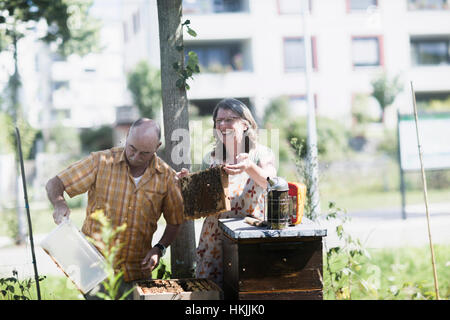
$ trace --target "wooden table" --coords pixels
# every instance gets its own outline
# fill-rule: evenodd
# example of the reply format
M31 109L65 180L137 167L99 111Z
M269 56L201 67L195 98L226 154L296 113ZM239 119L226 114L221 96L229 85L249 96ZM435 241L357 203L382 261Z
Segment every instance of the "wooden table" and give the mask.
M301 224L280 230L272 230L265 227L256 227L245 223L243 219L237 218L219 220L219 225L223 232L223 248L224 282L223 287L225 299L239 300L262 299L323 299L323 290L322 277L323 273L322 246L322 238L328 234L326 229L304 217Z

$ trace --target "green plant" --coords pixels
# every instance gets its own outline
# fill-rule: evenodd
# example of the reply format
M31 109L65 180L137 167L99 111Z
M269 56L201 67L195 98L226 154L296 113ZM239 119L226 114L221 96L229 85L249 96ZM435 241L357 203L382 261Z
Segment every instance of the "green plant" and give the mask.
M19 130L21 139L22 151L24 159L28 159L32 148L35 137L38 131L30 126L30 124L22 117L18 118L14 125L13 119L10 115L5 112L0 112L0 154L15 153L17 149L17 139L16 135L15 126L17 126Z
M12 209L4 209L2 213L3 213L3 226L7 228L3 229L6 231L6 235L13 239L19 239L18 220L16 210Z
M185 68L182 63L178 62L174 62L172 66L174 70L178 73L179 78L176 82L176 86L181 89L184 88L188 90L191 88L187 83L187 79L193 79L193 74L200 73L199 63L197 54L193 51L188 51L188 58L185 64L186 66ZM197 33L190 27L190 20L186 20L185 22L181 24L182 28L186 27L187 31L191 36L196 37ZM184 50L184 45L176 46L176 50L180 52Z
M372 122L376 120L378 120L374 118L373 112L371 112L370 108L370 104L369 95L359 93L361 94L356 94L353 100L351 108L351 112L352 116L356 122L356 123L361 124Z
M317 218L314 214L317 204L312 204L312 191L313 191L312 187L313 183L312 178L310 172L310 168L308 167L306 159L302 157L303 151L305 148L305 141L303 140L299 142L296 137L290 140L291 146L295 152L294 156L294 160L299 180L306 186L306 201L305 205L304 210L306 217L314 221Z
M19 280L18 273L15 269L12 272L13 276L6 278L0 278L0 292L5 300L30 300L31 295L30 291L33 285L36 281L30 278L23 280ZM43 276L38 278L38 282L43 280L47 277Z
M349 133L343 124L336 120L324 117L317 117L317 142L318 156L323 160L332 159L334 160L345 155L348 151L348 143ZM292 141L293 137L300 141L307 141L307 119L304 117L298 117L289 123L286 128L287 132L286 134L288 141ZM300 156L306 159L307 152L306 148L303 148Z
M450 95L444 100L440 100L438 99L432 100L427 104L426 109L428 111L446 112L450 111Z
M367 293L377 297L379 286L379 278L380 270L377 266L370 264L370 260L362 264L363 258L371 259L369 253L362 245L359 239L352 238L350 234L345 231L344 224L350 220L346 211L337 207L334 202L329 202L329 210L325 218L327 220L337 220L336 231L340 245L328 249L325 242L326 261L326 265L325 269L328 274L329 283L324 286L326 295L334 294L335 299L352 299L352 290L354 286L361 287ZM368 271L365 278L358 272L363 268Z
M113 130L111 126L105 125L98 128L90 128L82 129L80 133L80 139L82 147L82 152L89 153L95 151L107 149L113 147Z
M14 153L14 137L11 133L13 126L11 117L6 113L4 112L0 112L0 154L3 154Z
M49 142L46 146L46 152L55 153L66 153L74 156L79 154L81 149L81 144L79 134L77 129L69 127L63 125L61 121L58 121L58 124L50 129L49 134Z
M387 155L393 159L397 160L398 152L398 147L397 134L396 130L390 129L385 129L383 133L383 135L378 143L377 147L377 151Z
M120 286L123 280L123 269L117 272L117 268L122 261L116 259L120 249L124 246L118 241L119 236L127 227L126 223L124 223L118 227L114 228L109 220L102 210L97 210L91 214L93 219L97 220L100 224L100 230L99 239L93 237L88 238L101 252L105 259L105 270L107 274L107 278L102 283L105 289L105 292L98 292L97 296L105 300L124 300L132 292L134 288L129 290L119 297L118 294Z
M381 116L381 122L384 122L384 116L386 108L393 103L398 93L402 92L402 84L398 75L391 79L389 79L386 73L382 72L376 77L371 81L371 83L373 90L372 95L378 102L382 111Z
M171 279L172 274L171 273L168 269L168 265L166 263L163 259L160 259L159 263L157 268L152 271L152 278L161 279Z
M149 65L147 61L143 60L138 63L134 69L127 74L127 86L131 93L134 103L139 110L142 117L154 118L162 104L161 95L161 71Z

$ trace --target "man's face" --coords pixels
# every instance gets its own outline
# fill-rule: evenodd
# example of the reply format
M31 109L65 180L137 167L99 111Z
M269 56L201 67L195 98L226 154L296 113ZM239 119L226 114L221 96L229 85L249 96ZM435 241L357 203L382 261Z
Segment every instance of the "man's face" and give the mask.
M161 144L158 140L156 134L150 137L147 135L143 135L139 133L139 130L131 130L127 138L125 148L125 154L129 164L132 167L138 167L147 166L150 161Z

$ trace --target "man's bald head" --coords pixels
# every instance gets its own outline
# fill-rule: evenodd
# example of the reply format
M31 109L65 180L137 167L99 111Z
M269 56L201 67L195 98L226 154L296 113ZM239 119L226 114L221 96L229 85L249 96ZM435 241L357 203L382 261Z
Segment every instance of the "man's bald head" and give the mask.
M143 168L148 165L148 164L160 146L161 131L158 123L151 119L141 118L133 123L128 132L125 148L125 152L128 162L131 167L138 167Z
M131 126L129 130L129 134L133 131L137 131L141 135L152 134L156 133L159 142L161 139L161 130L159 124L155 121L151 119L147 118L141 118L137 120L131 125Z

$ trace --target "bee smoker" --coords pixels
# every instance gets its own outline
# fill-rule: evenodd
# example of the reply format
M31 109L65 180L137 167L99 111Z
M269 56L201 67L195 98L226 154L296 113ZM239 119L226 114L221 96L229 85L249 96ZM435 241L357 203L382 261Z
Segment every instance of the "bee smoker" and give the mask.
M290 206L289 192L289 188L288 184L283 178L277 177L269 178L268 176L267 180L268 182L267 193L265 201L265 220L267 224L270 229L276 229L280 230L289 226L290 218L290 214L289 210Z

